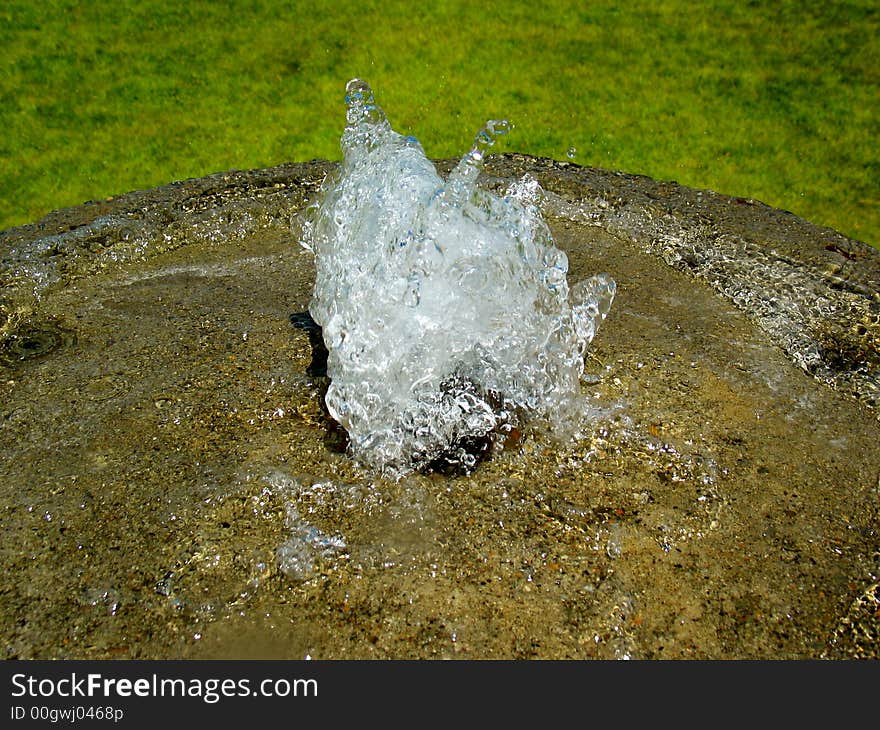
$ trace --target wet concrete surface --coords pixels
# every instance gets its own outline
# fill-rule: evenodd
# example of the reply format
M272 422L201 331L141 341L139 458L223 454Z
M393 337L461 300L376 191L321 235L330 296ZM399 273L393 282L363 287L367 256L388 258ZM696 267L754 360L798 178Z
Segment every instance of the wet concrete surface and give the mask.
M289 314L307 309L314 272L311 256L296 244L299 215L332 165L322 162L214 176L58 212L38 224L0 233L3 263L0 377L0 542L5 570L0 581L0 629L5 658L877 658L880 645L880 424L876 413L880 252L757 203L620 174L510 154L494 159L483 182L494 187L529 172L549 191L544 212L559 246L569 254L571 283L605 270L618 282L617 298L588 355L585 390L595 414L577 440L558 444L536 424L469 475L416 474L391 482L356 467L343 452L320 406L320 381L305 373L312 359L307 333L290 325Z

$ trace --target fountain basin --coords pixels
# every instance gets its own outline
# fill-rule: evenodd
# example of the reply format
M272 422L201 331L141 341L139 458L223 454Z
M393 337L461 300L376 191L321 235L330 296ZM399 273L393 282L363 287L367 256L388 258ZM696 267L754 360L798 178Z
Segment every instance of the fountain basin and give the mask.
M616 301L587 358L585 389L598 413L594 426L577 441L557 444L529 431L467 476L416 473L395 481L372 476L337 450L319 401L320 384L306 373L311 357L308 337L287 319L310 304L314 260L296 244L300 215L333 165L325 161L210 176L55 212L39 223L3 232L0 476L4 563L0 626L6 658L314 657L319 658L730 658L877 657L880 598L880 422L877 417L880 326L880 252L762 204L633 176L519 155L489 157L480 184L498 190L528 172L547 190L542 210L575 281L602 269L618 282Z

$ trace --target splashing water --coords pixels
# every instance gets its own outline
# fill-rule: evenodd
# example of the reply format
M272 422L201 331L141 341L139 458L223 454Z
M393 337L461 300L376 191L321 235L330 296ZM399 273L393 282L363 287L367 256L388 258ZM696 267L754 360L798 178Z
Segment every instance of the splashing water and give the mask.
M524 176L499 197L475 186L485 156L497 137L511 129L507 121L488 120L470 149L444 183L416 139L395 133L366 83L355 78L346 85L347 123L341 142L344 158L340 174L326 184L305 228L302 245L315 253L317 273L310 313L322 329L328 352L327 373L331 381L325 400L330 414L349 432L351 455L382 472L401 473L441 458L469 469L477 461L467 444L513 428L527 418L542 418L559 433L583 416L585 406L580 387L586 349L611 306L616 284L604 273L568 288L566 255L556 248L538 207L541 191L536 179Z

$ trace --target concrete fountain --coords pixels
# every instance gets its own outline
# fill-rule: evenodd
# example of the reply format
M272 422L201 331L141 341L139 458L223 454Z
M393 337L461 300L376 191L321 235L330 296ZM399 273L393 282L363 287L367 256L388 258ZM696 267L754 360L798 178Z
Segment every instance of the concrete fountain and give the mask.
M313 240L315 213L346 168L326 160L218 174L54 212L39 222L0 233L0 428L3 573L0 625L5 658L379 658L877 658L880 645L880 252L759 202L564 162L484 151L465 200L496 201L547 226L543 244L564 253L566 281L573 284L605 271L617 290L600 330L580 348L580 421L562 436L545 427L553 409L538 409L498 432L481 463L462 469L379 469L351 449L323 400L329 383L309 368L314 341L288 318L313 306L321 259L298 243ZM441 159L422 169L448 188L462 162Z

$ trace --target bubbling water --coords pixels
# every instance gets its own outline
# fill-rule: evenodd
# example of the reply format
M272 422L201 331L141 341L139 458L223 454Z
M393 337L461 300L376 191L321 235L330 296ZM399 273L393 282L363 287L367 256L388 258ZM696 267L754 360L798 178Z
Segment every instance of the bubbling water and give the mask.
M541 419L561 434L586 412L580 385L586 350L614 300L615 282L603 273L569 288L567 255L556 247L538 208L541 192L537 180L527 176L512 184L501 197L475 185L487 152L510 127L507 121L489 120L477 135L473 145L444 182L416 139L395 133L364 80L354 79L346 85L347 124L341 139L344 158L339 175L326 183L306 225L301 243L316 256L316 280L309 312L323 330L330 383L325 399L329 414L347 430L353 457L383 472L399 474L443 458L468 470L477 459L467 445L520 425L524 419Z

